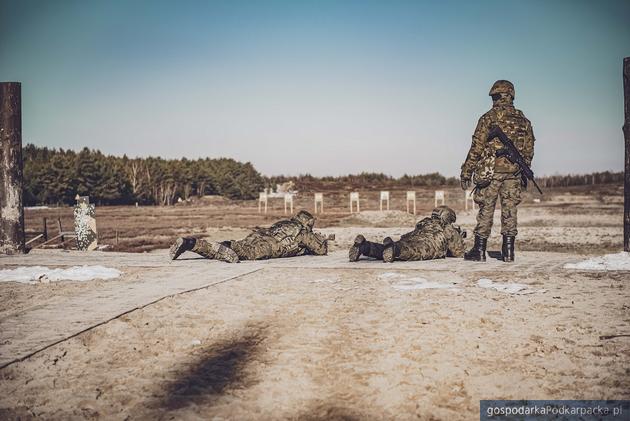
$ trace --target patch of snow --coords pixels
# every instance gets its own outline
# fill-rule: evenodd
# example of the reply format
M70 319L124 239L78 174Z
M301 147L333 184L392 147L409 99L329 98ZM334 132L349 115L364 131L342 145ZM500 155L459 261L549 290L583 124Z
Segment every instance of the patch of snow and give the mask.
M386 272L379 275L378 279L390 282L392 287L393 288L400 291L427 289L450 289L455 288L455 283L443 283L432 281L419 277L410 277L404 274L393 272Z
M424 278L406 278L408 279L403 279L391 285L393 288L400 291L414 290L427 289L450 289L455 288L455 285L451 283L441 283L433 281L430 281Z
M404 275L399 273L391 272L387 272L380 274L378 277L379 280L385 280L395 278L402 278L406 276Z
M49 209L49 207L47 206L32 206L28 207L24 207L24 209L33 210L45 209Z
M527 285L515 283L504 283L502 284L498 283L494 283L492 280L483 278L477 281L477 285L482 288L490 288L499 291L513 294L521 291L527 289Z
M484 278L477 280L477 286L484 288L494 289L501 292L505 292L505 293L522 295L536 293L543 293L547 291L546 289L535 290L529 289L528 285L516 283L496 283L489 279Z
M197 339L193 339L192 341L191 339L190 345L193 346L198 346L202 344L201 340Z
M314 283L335 283L339 281L339 279L337 278L333 279L321 278L319 279L312 280L309 282Z
M585 260L577 263L568 263L564 265L564 269L590 270L597 271L623 271L627 270L630 271L630 252L621 252L616 254L610 254Z
M87 281L95 279L101 279L105 280L117 278L123 273L118 270L101 266L76 266L64 269L51 269L47 267L39 266L32 266L28 267L21 267L14 269L0 270L0 282L9 282L32 283L40 282L45 283L65 280L74 281Z

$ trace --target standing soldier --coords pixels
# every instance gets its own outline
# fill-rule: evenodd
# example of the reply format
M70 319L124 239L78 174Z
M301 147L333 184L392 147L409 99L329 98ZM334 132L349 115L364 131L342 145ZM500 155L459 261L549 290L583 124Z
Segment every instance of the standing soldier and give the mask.
M209 242L205 240L188 237L182 237L177 239L170 249L170 256L173 261L186 251L191 251L207 258L219 260L230 263L236 263L242 260L257 260L274 258L289 257L308 254L317 255L326 255L328 250L328 239L313 231L315 219L309 212L301 210L294 218L279 221L268 228L258 228L242 240L215 242Z
M527 180L521 177L520 168L503 156L497 156L497 152L504 147L497 138L488 139L488 134L493 126L499 126L513 142L529 166L533 157L535 140L531 124L521 111L515 108L513 104L515 93L513 84L505 80L499 80L494 83L489 93L493 101L493 107L480 118L472 139L472 144L461 170L461 183L464 191L471 186L471 182L475 184L474 200L479 206L475 231L474 247L463 255L466 260L485 261L487 240L491 232L495 207L499 197L501 205L501 232L503 236L502 257L505 262L514 262L514 243L517 232L517 206L521 201L521 191Z

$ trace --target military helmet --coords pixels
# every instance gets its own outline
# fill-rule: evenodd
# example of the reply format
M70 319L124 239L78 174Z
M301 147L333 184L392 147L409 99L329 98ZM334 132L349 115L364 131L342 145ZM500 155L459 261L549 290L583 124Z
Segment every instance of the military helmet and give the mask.
M432 211L431 218L438 218L444 225L453 224L456 220L456 215L454 211L450 207L446 206L439 206Z
M312 229L314 225L315 221L315 219L312 214L311 215L308 211L302 210L293 218L302 224L304 226Z
M506 93L510 95L513 99L515 96L515 92L514 85L510 82L506 80L497 80L493 85L489 93L490 96L497 94Z

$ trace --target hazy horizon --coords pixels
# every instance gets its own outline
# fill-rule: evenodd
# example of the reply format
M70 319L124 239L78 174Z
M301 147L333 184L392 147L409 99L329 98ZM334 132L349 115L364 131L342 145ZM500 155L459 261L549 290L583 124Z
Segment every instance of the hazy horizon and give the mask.
M114 155L173 158L226 157L250 162L263 174L333 176L365 172L380 172L394 176L439 172L446 176L458 176L478 118L492 105L487 91L496 79L508 79L516 84L516 104L532 121L537 141L533 168L538 176L623 169L623 118L622 59L630 54L630 1L610 1L595 3L585 1L529 2L379 2L375 1L317 2L160 2L2 1L0 17L0 80L22 81L24 144L79 150L84 146Z
M418 175L426 175L434 173L439 173L447 178L452 177L459 178L459 174L453 175L447 175L439 171L427 172L418 172L414 173L410 172L396 175L380 171L360 170L359 171L350 173L328 174L316 175L308 173L287 174L285 173L272 173L274 174L261 173L261 175L271 178L276 177L288 177L313 176L318 178L331 177L358 176L364 173L382 173L387 176L398 178L405 175L411 176ZM130 159L143 159L152 158L174 160L184 159L193 160L209 158L214 159L235 159L229 156L201 157L191 158L186 156L177 158L170 158L152 155L140 156L131 156L124 154L112 154L106 153L97 148L90 148L88 149L99 151L103 154L122 158L124 156ZM612 173L616 173L623 172L623 168L619 170L607 170L583 172L563 173L558 172L550 174L535 174L536 178L548 176L570 176L589 175L593 173L604 172L608 171ZM71 150L78 154L83 148L78 149L70 148L60 148L66 151ZM239 161L242 163L252 163L249 161ZM47 145L34 145L38 147L44 147ZM59 149L57 146L53 148Z

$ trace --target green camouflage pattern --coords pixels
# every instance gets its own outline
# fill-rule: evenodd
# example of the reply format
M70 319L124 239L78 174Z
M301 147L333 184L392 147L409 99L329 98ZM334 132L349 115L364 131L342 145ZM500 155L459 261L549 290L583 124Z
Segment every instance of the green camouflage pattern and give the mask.
M481 151L481 155L475 167L473 174L472 180L474 185L481 188L487 186L492 180L494 176L495 160L496 158L494 150L490 148L485 148Z
M515 98L515 90L514 86L510 81L504 80L497 80L490 89L489 94L490 96L498 94L507 94L514 98Z
M487 136L493 126L499 126L514 143L528 165L530 165L534 155L535 139L531 123L520 110L516 109L513 104L513 85L505 81L497 81L490 92L493 97L493 107L480 118L472 138L472 143L466 159L461 169L461 180L473 180L476 186L474 200L479 206L475 235L486 239L490 236L497 199L501 202L501 231L503 235L517 236L517 206L521 202L522 186L518 166L512 163L504 156L496 157L496 152L504 147L498 138L488 140Z
M490 236L497 199L500 199L501 211L501 232L503 235L516 236L518 232L517 229L517 206L521 201L522 187L520 175L504 174L495 174L489 185L483 188L478 188L474 194L474 201L478 204L479 208L477 216L477 225L473 232L482 238L487 238Z
M431 217L440 219L445 225L452 224L456 222L456 215L454 211L448 206L443 205L439 206L432 211Z
M451 224L444 224L439 218L425 218L419 221L413 231L403 235L399 241L395 242L396 256L396 260L410 261L425 260L448 257L462 257L464 253L464 244L462 236L459 230Z
M274 258L290 257L307 254L318 255L326 255L328 250L328 240L323 236L312 231L312 221L306 221L299 215L289 220L282 220L267 228L258 228L242 240L228 241L220 243L236 252L240 260L260 260ZM214 258L215 253L210 243L198 239L192 251L205 257Z
M461 168L461 179L483 180L488 181L497 173L516 173L520 168L505 157L495 158L497 151L502 148L501 142L496 138L488 141L487 136L492 126L499 126L514 143L529 166L534 155L534 147L535 139L531 123L522 112L514 107L512 99L509 95L502 94L500 98L493 102L493 107L480 118L472 138L472 143L466 159Z
M446 206L440 206L433 211L431 217L425 218L418 222L413 231L403 234L398 242L394 242L394 246L398 253L397 260L406 260L410 261L425 260L448 257L462 257L464 253L464 243L460 228L447 221L455 222L456 218L454 211ZM365 241L360 246L361 254L377 259L382 260L385 245L373 242Z

